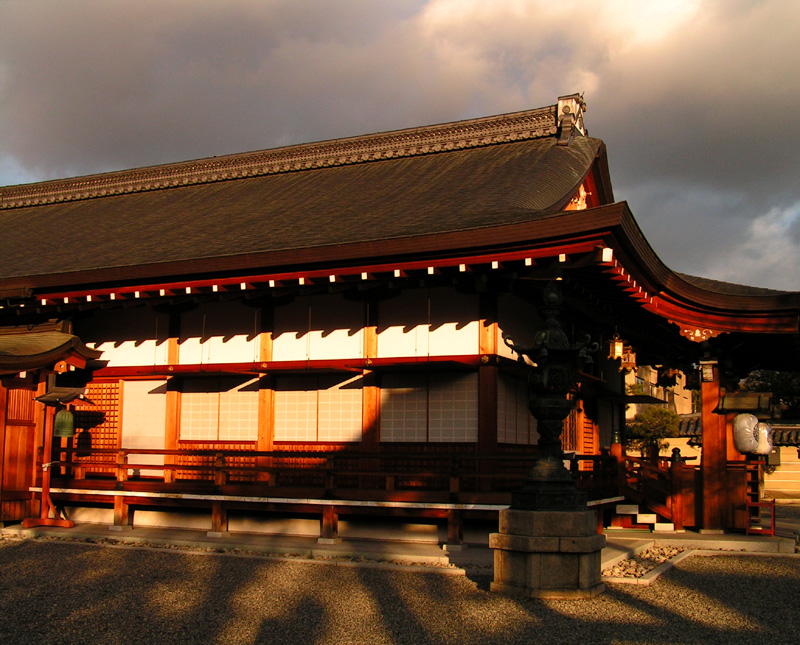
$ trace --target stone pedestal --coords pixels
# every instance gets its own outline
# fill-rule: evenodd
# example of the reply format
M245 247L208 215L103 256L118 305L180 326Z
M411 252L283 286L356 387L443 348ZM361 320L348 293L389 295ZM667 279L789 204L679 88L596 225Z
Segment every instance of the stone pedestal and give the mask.
M605 544L605 536L597 533L596 512L587 510L577 511L538 511L509 509L500 512L499 532L490 535L490 547L494 549L494 581L491 585L492 591L516 596L550 598L588 598L602 593L606 587L601 581L601 551Z

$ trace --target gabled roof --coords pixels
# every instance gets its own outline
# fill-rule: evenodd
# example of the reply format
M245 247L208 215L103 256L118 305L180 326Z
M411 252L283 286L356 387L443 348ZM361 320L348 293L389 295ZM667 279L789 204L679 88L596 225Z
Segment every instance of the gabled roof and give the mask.
M0 282L18 288L92 281L108 276L107 270L124 269L127 278L134 278L139 268L161 265L165 274L189 275L200 260L203 269L229 267L228 258L257 257L281 251L392 240L523 222L564 209L605 149L600 140L584 137L578 128L559 129L557 106L501 116L158 167L0 189ZM598 187L610 196L608 178Z
M498 146L487 146L445 153L236 179L228 181L18 208L1 212L3 235L0 245L0 277L7 279L239 256L312 247L392 240L416 235L449 232L523 222L547 212L562 210L585 177L603 144L597 139L578 138L568 147L557 146L553 137Z

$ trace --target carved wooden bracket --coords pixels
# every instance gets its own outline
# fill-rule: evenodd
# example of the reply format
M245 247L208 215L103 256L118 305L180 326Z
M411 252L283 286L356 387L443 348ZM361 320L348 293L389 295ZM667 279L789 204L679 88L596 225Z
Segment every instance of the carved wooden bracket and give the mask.
M727 333L722 331L691 325L677 321L670 320L670 322L679 326L681 335L694 342L702 342L718 336L722 333Z

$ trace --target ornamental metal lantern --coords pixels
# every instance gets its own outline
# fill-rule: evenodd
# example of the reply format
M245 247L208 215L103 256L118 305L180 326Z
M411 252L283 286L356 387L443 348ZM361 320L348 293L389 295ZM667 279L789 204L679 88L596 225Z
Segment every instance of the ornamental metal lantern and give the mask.
M633 371L637 369L636 354L631 346L625 346L621 358L620 371Z
M522 489L512 493L512 508L528 510L576 510L586 507L586 494L577 490L571 474L563 465L564 457L561 442L563 423L576 403L575 393L579 373L584 366L593 362L592 356L600 347L588 334L581 341L571 342L564 331L560 319L562 295L554 282L550 282L544 292L544 307L540 309L545 320L543 328L536 332L532 346L526 347L519 345L510 338L504 338L505 343L518 355L518 360L528 367L528 409L536 420L539 434L538 455Z
M609 353L608 358L612 360L619 360L622 358L624 349L624 341L620 338L618 334L615 334L613 338L609 342Z
M65 437L69 438L75 436L74 418L73 414L70 410L62 409L55 414L54 423L53 437Z

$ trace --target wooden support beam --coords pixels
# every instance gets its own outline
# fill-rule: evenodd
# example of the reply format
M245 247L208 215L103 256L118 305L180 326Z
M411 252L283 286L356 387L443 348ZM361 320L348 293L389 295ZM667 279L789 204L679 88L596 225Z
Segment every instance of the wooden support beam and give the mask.
M171 387L168 380L166 396L165 429L164 449L169 450L174 450L178 448L179 442L180 414L180 393L175 387ZM169 313L167 349L167 360L170 365L174 365L180 363L180 355L179 340L181 332L181 313L179 309ZM173 482L175 477L175 470L164 470L164 482ZM172 465L176 463L174 455L166 455L165 464Z
M124 496L114 496L113 523L114 527L132 527L132 515L129 511L129 506Z
M217 533L224 533L228 531L228 514L224 502L220 501L212 501L212 532Z
M323 543L332 543L338 539L338 514L335 505L325 505L323 508L321 523L321 530L319 542Z
M448 545L462 545L463 541L463 521L461 511L454 509L447 510L447 541Z
M683 492L684 485L683 480L684 467L680 455L680 450L675 448L670 466L671 492L670 491L669 505L671 512L673 526L676 531L683 531L683 526L684 505Z
M258 432L256 449L259 451L272 452L274 443L274 410L275 402L274 379L270 376L264 376L259 380L258 405ZM268 364L273 358L273 342L274 310L270 307L262 307L259 312L259 363ZM273 457L258 457L255 464L261 468L271 468L273 464ZM257 473L256 480L271 484L271 476L269 472L262 471Z
M713 365L713 381L702 381L701 386L701 402L702 438L703 446L701 460L702 486L702 531L711 532L722 532L724 528L725 503L728 498L726 487L727 447L725 430L726 426L725 416L714 413L719 404L721 394L718 365Z
M481 356L481 363L478 369L479 387L478 440L478 450L480 454L493 454L497 451L498 439L497 417L498 413L497 402L499 373L497 364L490 359L496 355L498 349L497 296L491 292L480 296L479 309L480 322L479 327L479 349ZM481 490L487 489L492 485L488 479L483 478L478 481ZM482 467L488 466L484 463Z
M53 422L55 414L55 408L48 405L45 409L44 440L43 460L47 460L43 464L42 484L40 514L39 518L28 518L23 520L23 528L30 528L44 526L54 526L64 528L70 528L74 527L74 522L61 518L60 514L53 503L50 495L52 468L51 462L53 450L52 438L53 430ZM53 517L50 517L52 511Z

